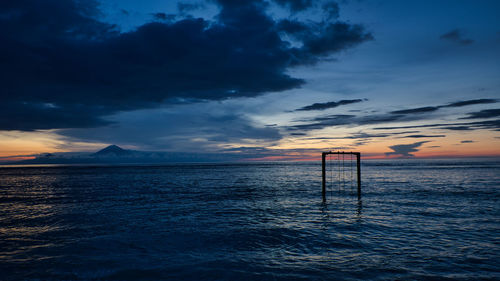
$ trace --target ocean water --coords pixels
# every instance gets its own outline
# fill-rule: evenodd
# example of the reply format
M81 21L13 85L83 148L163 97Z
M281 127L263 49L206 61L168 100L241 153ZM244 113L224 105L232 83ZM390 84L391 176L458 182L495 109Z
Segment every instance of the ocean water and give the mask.
M500 160L484 159L452 160L399 160L362 162L362 195L359 201L351 177L350 163L344 166L343 178L339 181L338 166L327 167L328 189L326 203L321 200L321 163L261 163L160 165L152 166L58 166L0 167L0 280L368 280L500 280Z

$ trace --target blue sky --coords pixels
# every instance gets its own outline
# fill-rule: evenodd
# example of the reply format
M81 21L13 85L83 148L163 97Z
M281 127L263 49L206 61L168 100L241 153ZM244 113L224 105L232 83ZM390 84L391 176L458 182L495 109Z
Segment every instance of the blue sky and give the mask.
M320 150L331 149L359 150L374 157L405 156L404 147L414 145L418 156L500 155L499 131L500 67L500 24L496 12L500 10L499 1L310 1L306 0L252 1L124 1L102 0L95 5L61 5L48 0L35 21L17 20L22 11L32 11L31 1L25 1L15 7L0 6L3 24L9 24L12 49L4 48L5 57L11 52L26 59L26 64L34 67L18 70L9 61L1 72L8 73L3 94L6 107L0 130L0 143L4 144L4 156L56 151L94 150L110 143L139 150L225 152L255 152L254 158L270 159L310 157ZM50 14L59 10L80 15L77 20L62 19L50 24ZM30 33L17 30L33 21L41 29ZM201 23L206 37L194 37ZM297 110L314 104L323 109ZM69 43L71 52L56 51ZM290 25L303 30L295 34ZM65 33L49 35L51 29ZM23 87L9 81L22 81ZM35 48L51 50L34 52ZM35 64L28 60L34 56Z

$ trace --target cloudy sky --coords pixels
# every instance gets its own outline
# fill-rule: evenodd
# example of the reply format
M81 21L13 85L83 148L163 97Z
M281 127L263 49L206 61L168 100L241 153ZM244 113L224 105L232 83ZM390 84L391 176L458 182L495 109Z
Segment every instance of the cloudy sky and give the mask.
M361 151L365 157L443 157L500 155L500 21L498 17L500 1L469 1L285 0L184 0L99 0L20 0L0 2L0 83L0 161L47 152L95 151L111 143L136 150L240 154L246 159L316 159L320 150Z

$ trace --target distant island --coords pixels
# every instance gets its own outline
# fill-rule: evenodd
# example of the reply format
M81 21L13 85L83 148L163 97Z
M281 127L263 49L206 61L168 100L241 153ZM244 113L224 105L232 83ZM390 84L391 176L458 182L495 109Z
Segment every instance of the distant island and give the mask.
M91 154L95 157L128 157L132 155L132 151L123 149L120 147L116 145L111 145L107 147L93 154Z
M211 162L234 161L243 159L245 156L232 153L194 153L172 152L141 151L124 149L116 145L110 145L96 152L71 152L49 153L45 153L33 155L34 159L8 162L3 164L98 164L143 163L166 163L189 162Z

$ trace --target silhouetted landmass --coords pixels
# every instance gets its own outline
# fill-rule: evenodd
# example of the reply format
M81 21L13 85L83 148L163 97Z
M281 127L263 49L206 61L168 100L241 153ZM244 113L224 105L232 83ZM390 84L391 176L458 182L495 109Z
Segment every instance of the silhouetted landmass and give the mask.
M131 151L123 149L116 145L111 145L93 154L93 156L102 157L126 157L131 155Z
M144 151L130 150L124 149L116 145L111 145L94 153L90 152L44 153L35 155L35 159L26 160L4 163L2 164L116 164L139 163L167 163L190 162L212 162L235 161L251 157L247 154L235 153L204 153L182 152L164 152Z

